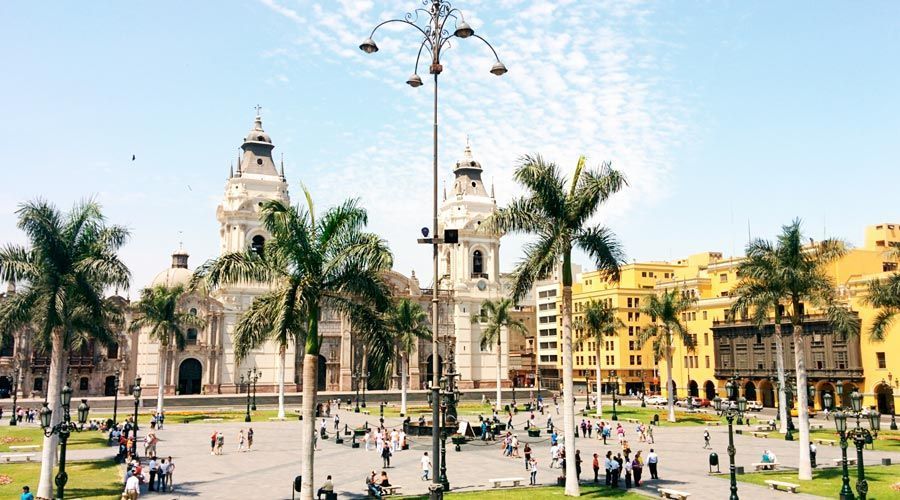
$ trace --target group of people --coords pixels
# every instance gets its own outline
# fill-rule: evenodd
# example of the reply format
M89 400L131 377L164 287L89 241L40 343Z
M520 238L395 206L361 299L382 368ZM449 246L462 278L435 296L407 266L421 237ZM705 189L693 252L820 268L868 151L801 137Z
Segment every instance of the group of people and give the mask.
M244 429L240 429L237 439L237 451L240 452L251 451L254 437L254 429L249 427L245 434ZM224 452L225 436L222 431L214 431L210 437L211 455L222 455Z
M13 409L16 419L17 423L35 423L38 413L37 409L33 408L27 408L20 406ZM2 420L4 416L4 408L0 406L0 420Z
M128 500L134 500L139 497L142 484L147 484L148 491L171 492L173 487L173 476L175 468L175 464L171 456L159 459L155 456L151 456L150 460L146 467L137 460L132 460L127 464L125 476L125 487L122 498Z
M376 475L376 473L373 469L366 479L366 487L370 495L376 498L382 498L384 495L384 488L392 486L390 482L386 471L382 470L380 476Z
M391 456L396 452L407 449L409 446L407 434L404 430L395 428L389 431L382 425L378 428L372 428L367 431L363 438L366 451L375 451L379 452L382 459L384 468L389 468Z

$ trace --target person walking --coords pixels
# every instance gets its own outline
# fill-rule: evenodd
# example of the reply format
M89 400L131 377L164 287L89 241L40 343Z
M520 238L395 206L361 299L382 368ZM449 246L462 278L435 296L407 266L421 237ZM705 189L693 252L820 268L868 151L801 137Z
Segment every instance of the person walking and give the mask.
M128 500L137 500L139 495L140 489L140 481L137 475L132 474L126 481L125 488L123 494L123 499Z
M647 443L650 444L654 444L653 428L650 424L647 428Z
M612 486L612 478L614 462L612 458L612 451L607 451L604 462L605 472L605 486Z
M383 468L390 468L390 464L391 452L389 444L384 441L381 452L381 456L383 460Z
M530 473L530 485L537 485L536 479L537 475L537 463L536 459L532 457L529 463Z
M532 456L532 451L529 444L527 442L523 450L525 465L525 469L528 470L529 468Z
M239 429L238 446L238 452L242 452L246 450L244 450L245 440L245 435L243 429Z
M247 449L248 453L251 450L253 442L254 432L252 428L253 427L249 428L248 427L247 438Z
M580 450L576 450L575 454L576 476L576 480L580 482L580 476L582 468L582 459L580 454Z
M558 464L559 458L559 448L557 444L552 444L550 448L551 461L550 466L551 469Z
M215 431L211 434L210 438L211 450L211 455L215 454L216 445L217 441L217 432Z
M632 486L632 462L627 452L624 457L624 461L623 465L625 477L625 488L629 490Z
M703 434L704 444L703 448L705 449L709 449L711 448L710 441L710 436L709 429L705 427Z
M659 480L658 473L658 462L659 458L655 451L651 448L647 456L647 463L650 473L652 479Z
M22 493L20 497L20 500L34 500L34 496L30 491L30 487L28 486L23 486L22 489ZM0 419L2 419L2 414L0 414Z
M597 484L599 480L598 476L599 474L599 468L600 466L599 461L599 457L597 453L593 454L592 466L594 474L594 483Z
M428 455L428 452L424 452L423 456L421 457L422 475L422 481L428 481L431 467L431 461Z
M173 460L170 455L168 458L168 464L166 469L165 480L165 487L167 491L171 492L174 488L173 483L173 477L175 465Z
M148 466L149 470L149 478L148 491L156 491L157 476L159 471L159 464L155 456L151 456Z
M221 431L217 431L216 436L216 455L223 455L224 441L224 435Z
M334 426L334 430L337 434L338 430L339 432L340 418L337 412L335 412L333 419Z

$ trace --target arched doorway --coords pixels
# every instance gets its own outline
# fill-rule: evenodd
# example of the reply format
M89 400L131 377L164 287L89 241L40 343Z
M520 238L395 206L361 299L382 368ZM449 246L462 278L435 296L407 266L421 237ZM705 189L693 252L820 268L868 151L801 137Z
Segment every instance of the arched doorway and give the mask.
M4 376L0 377L0 398L10 397L12 393L12 382L11 378Z
M705 398L711 401L716 397L716 389L715 384L711 381L706 381L704 385Z
M188 394L200 394L201 390L202 364L196 359L192 358L188 358L181 363L179 368L178 387L179 394L183 395Z
M423 388L427 387L433 379L433 355L429 355L426 360L426 367L424 371L425 377L422 382ZM442 377L443 373L443 361L441 357L442 356L438 356L438 378Z
M756 387L752 381L747 381L744 388L744 396L747 401L757 401L758 398L757 395Z
M762 398L762 403L763 407L770 408L775 408L775 393L773 384L768 380L764 380L760 382L759 388Z
M108 376L105 378L104 389L104 396L115 396L117 388L116 385L116 376Z
M818 387L817 391L819 408L825 409L825 405L824 398L825 394L830 394L834 399L834 387L831 383L827 382L822 382ZM831 404L837 404L836 400L832 399L833 403Z
M699 386L697 382L693 380L692 379L689 383L689 388L690 396L695 397L699 397Z
M885 384L881 384L875 388L875 398L878 412L883 415L887 415L891 414L891 410L890 401L891 397L890 388Z
M321 391L325 390L327 381L327 360L324 355L319 355L317 365L317 390Z
M678 393L677 384L674 379L671 381L671 385L670 387L668 381L666 383L667 390L666 397L668 397L668 391L671 386L671 392L671 393L674 400L678 400Z

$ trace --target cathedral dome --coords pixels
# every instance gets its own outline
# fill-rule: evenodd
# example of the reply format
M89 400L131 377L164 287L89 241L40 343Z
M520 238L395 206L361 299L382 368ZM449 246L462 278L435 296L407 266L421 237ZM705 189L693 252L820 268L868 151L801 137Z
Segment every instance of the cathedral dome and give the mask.
M188 269L187 265L189 256L184 250L179 248L172 255L172 266L162 271L155 276L150 285L151 287L162 286L168 287L181 286L188 286L194 273Z
M250 130L245 138L245 142L254 142L270 144L272 143L270 136L262 129L261 116L257 115L254 123L254 127Z

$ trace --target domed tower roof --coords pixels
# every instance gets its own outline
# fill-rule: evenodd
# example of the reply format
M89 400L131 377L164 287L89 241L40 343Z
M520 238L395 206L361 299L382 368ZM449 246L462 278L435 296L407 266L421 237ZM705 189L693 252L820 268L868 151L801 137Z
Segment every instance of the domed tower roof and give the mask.
M193 274L188 267L188 262L189 254L181 248L172 253L172 266L162 271L155 276L150 285L151 287L160 286L172 287L177 286L187 286L190 282Z
M457 162L454 168L455 178L453 192L457 195L465 195L488 196L481 177L482 169L481 165L474 157L470 146L467 140L462 159Z
M274 147L270 136L263 130L261 116L257 113L253 126L246 136L241 147L242 151L237 169L238 175L251 174L258 174L277 177L279 176L272 155L272 151Z

